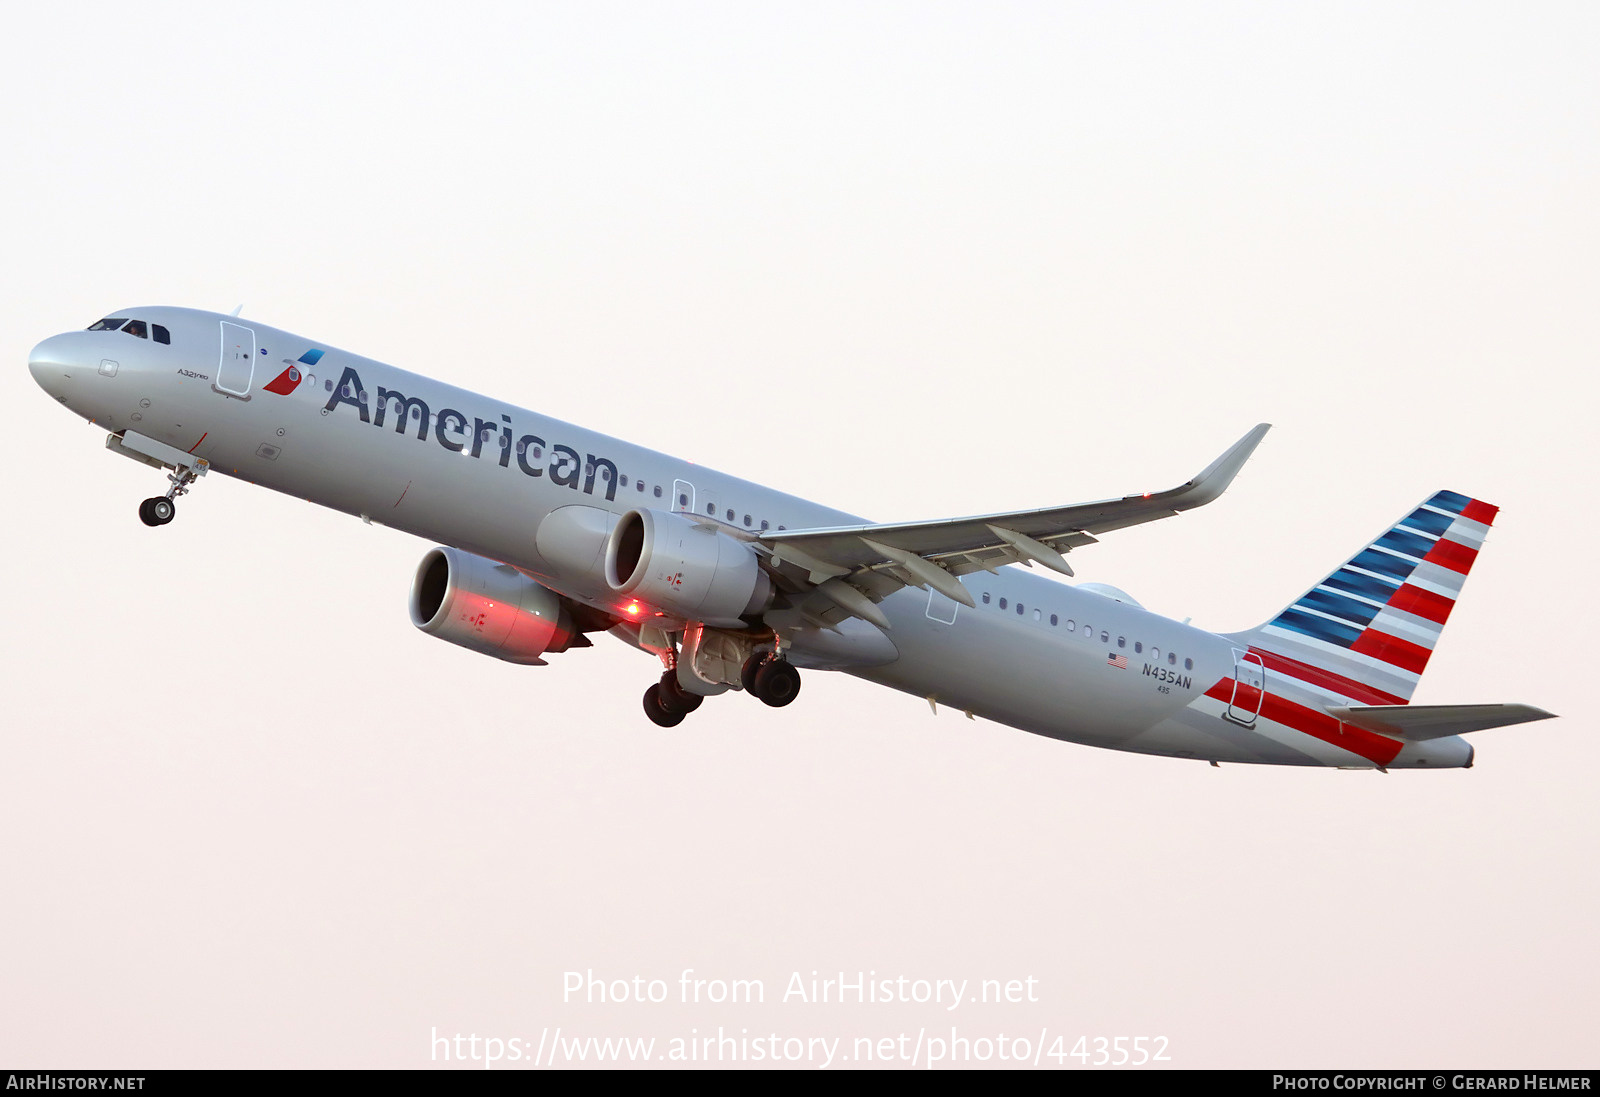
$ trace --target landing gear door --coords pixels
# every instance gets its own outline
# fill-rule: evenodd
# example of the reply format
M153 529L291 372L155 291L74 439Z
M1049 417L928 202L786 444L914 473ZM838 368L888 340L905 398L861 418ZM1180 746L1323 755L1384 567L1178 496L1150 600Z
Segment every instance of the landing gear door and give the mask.
M1261 657L1253 652L1234 649L1235 667L1235 678L1229 705L1226 715L1227 719L1245 726L1253 726L1261 712L1265 693L1265 669Z
M695 506L695 489L689 482L681 480L674 480L673 487L672 511L683 513L693 513Z
M216 378L213 386L214 390L235 398L248 399L252 381L256 349L253 329L225 321L221 321L221 349Z

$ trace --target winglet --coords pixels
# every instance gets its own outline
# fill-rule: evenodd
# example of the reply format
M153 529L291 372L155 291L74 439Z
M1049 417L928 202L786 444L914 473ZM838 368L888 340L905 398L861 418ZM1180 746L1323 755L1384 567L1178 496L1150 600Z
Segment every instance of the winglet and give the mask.
M1268 422L1257 425L1189 482L1180 487L1163 494L1174 510L1187 510L1207 504L1218 498L1228 487L1271 427Z

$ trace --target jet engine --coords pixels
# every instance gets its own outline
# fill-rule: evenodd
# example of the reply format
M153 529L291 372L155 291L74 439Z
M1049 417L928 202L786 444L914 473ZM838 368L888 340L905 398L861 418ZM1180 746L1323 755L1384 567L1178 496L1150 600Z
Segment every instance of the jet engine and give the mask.
M674 616L722 627L742 627L742 617L766 609L772 602L772 584L759 565L757 555L749 545L689 515L637 508L622 516L607 538L604 567L607 583L614 591L629 595Z
M449 547L436 547L426 554L418 568L409 599L412 623L423 632L480 653L518 664L543 665L542 654L565 651L570 646L588 646L562 597L530 579L512 567Z

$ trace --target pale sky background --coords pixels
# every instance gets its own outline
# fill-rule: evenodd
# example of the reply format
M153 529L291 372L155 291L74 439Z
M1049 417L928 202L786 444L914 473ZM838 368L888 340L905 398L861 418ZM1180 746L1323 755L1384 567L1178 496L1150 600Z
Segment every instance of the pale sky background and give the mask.
M0 734L0 1064L17 1067L426 1066L430 1029L537 1040L544 1025L572 1035L916 1035L1167 1036L1175 1066L1594 1067L1600 978L1594 652L1600 219L1600 11L1594 4L234 4L206 3L14 5L0 40L0 405L8 411L4 732ZM1434 490L1447 486L1504 508L1415 700L1534 702L1563 719L1479 734L1473 771L1390 774L1223 767L1098 751L963 718L841 675L812 674L788 710L728 695L666 732L639 711L655 663L612 640L521 669L427 639L408 625L405 593L426 543L215 475L200 484L170 528L146 530L135 505L164 485L51 403L24 368L34 342L135 303L232 309L247 316L880 520L928 518L1077 501L1178 484L1258 420L1277 424L1227 496L1204 511L1114 535L1073 557L1081 578L1119 584L1152 609L1223 631L1257 624ZM1039 1003L988 1007L806 1006L775 1001L794 971L1038 981ZM563 971L675 979L682 969L767 982L762 1007L563 1005Z

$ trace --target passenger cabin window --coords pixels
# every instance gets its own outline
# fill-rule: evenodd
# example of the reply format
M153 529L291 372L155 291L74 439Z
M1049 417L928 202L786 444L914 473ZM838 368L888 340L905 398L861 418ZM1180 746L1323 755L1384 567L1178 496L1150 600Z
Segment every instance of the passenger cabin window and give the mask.
M146 323L138 320L130 320L126 326L122 329L124 333L132 335L142 339L148 338L148 332Z
M1003 610L1007 608L1008 602L1006 598L1001 598L998 603L999 608Z
M1184 665L1186 670L1193 670L1193 662L1192 658L1185 658Z
M127 323L127 318L105 318L91 326L86 330L93 331L115 331L121 329L124 324Z
M170 335L168 329L161 325L152 325L152 332L154 340L158 343L171 345Z
M984 592L981 597L983 604L989 604L991 600L991 596L988 592Z
M1168 653L1168 661L1169 665L1175 665L1177 660L1175 653Z

